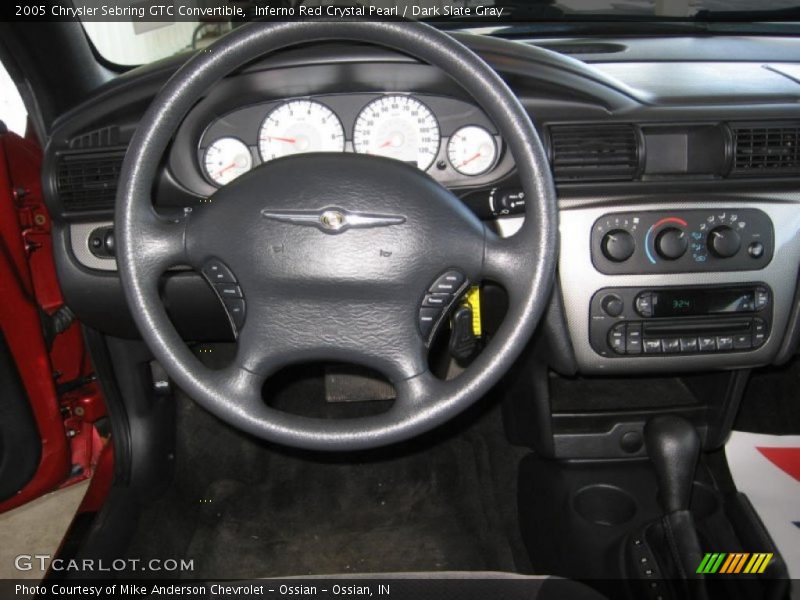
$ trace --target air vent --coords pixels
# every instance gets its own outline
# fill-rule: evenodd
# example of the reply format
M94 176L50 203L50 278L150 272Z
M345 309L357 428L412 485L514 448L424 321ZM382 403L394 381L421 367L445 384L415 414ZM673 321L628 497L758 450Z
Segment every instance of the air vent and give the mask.
M69 140L69 147L72 149L91 149L106 148L120 145L120 129L116 126L110 126L81 134Z
M765 177L791 175L800 173L800 123L786 123L788 124L731 125L734 143L734 157L730 174L734 176L747 177Z
M556 125L549 128L550 145L552 166L555 178L560 181L571 180L633 180L640 170L639 157L639 140L637 129L631 124L582 124L580 125Z
M77 152L63 153L58 157L57 178L57 188L62 204L66 212L81 212L113 209L116 191L122 163L126 151L123 147L100 152Z

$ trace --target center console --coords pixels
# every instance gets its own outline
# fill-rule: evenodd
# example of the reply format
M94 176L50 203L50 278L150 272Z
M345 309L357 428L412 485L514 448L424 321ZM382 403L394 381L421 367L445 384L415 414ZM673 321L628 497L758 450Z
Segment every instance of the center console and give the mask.
M694 371L751 367L770 363L778 353L794 302L800 259L800 210L795 202L770 199L717 203L700 200L658 205L651 198L640 204L619 204L609 199L562 199L559 274L565 318L579 371L585 374L674 371Z

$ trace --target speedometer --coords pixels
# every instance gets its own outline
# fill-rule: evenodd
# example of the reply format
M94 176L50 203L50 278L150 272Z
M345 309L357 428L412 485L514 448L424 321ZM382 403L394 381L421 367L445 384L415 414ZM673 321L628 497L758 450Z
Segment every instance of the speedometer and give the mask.
M344 131L340 120L332 110L319 102L308 100L291 100L279 106L269 113L263 122L259 134L259 148L262 159L266 162L280 157L309 152L343 152L345 142Z
M358 116L355 123L353 140L355 151L359 153L385 156L414 164L422 170L428 170L438 153L440 142L439 124L430 109L417 99L402 95L389 95L374 100L365 107Z

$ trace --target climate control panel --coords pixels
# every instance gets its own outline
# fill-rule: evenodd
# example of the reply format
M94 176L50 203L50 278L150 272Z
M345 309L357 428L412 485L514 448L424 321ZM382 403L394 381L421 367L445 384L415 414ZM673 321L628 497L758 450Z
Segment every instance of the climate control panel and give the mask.
M718 209L714 210L691 210L667 212L661 211L607 214L596 220L592 227L591 248L593 265L601 272L607 274L677 273L686 272L759 270L769 264L774 251L773 223L763 211L756 209Z

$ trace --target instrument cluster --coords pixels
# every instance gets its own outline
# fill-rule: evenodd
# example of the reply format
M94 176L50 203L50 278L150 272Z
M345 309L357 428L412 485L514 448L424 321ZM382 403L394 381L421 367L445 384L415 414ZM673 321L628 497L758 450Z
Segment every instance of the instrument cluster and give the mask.
M395 93L363 93L359 94L334 94L285 99L239 108L213 121L203 132L197 148L200 170L205 181L215 187L221 187L262 164L285 156L314 152L350 152L383 156L413 164L442 183L455 187L486 184L507 174L513 169L513 163L495 127L480 109L462 100L444 96Z

